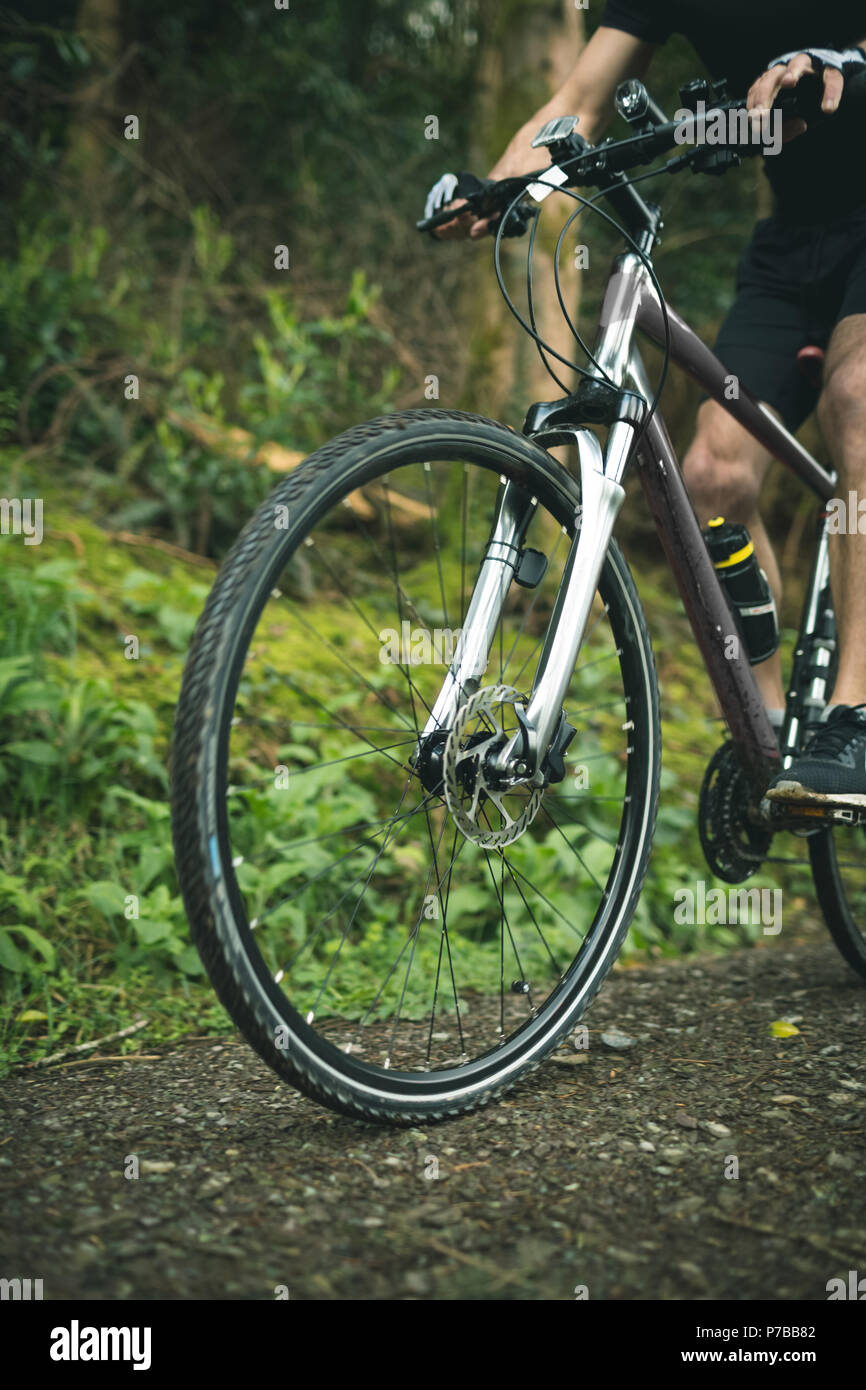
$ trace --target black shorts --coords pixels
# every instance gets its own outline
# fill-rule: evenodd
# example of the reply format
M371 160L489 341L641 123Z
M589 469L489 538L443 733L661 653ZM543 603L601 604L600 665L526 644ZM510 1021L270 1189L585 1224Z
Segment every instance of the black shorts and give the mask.
M866 205L838 221L817 225L796 225L772 217L759 221L737 268L736 297L719 331L714 351L728 370L757 398L776 408L788 429L795 432L816 406L819 390L806 379L796 361L798 350L809 343L826 349L834 327L843 317L866 312Z

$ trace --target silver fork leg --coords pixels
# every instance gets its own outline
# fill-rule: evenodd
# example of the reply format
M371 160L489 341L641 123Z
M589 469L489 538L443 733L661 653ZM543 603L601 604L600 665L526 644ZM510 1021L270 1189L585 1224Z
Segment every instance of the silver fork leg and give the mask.
M488 664L490 650L519 559L519 553L527 530L537 507L537 500L510 480L500 487L498 507L493 529L473 592L453 661L422 734L422 738L440 729L449 729L459 708L477 689Z
M625 470L634 436L634 425L622 421L611 428L605 456L595 435L588 428L571 431L578 449L581 480L581 501L576 528L524 715L523 728L490 760L493 767L506 776L517 760L530 765L522 771L521 780L542 784L540 767L559 724L563 702L584 636L615 521L626 494L618 480ZM489 660L489 653L513 577L525 534L538 502L510 481L502 487L495 525L473 593L455 656L421 737L449 728L461 704L477 690Z
M626 494L618 481L630 451L634 431L630 424L615 425L609 438L606 462L595 434L583 429L574 431L579 455L581 482L580 524L573 540L540 657L531 695L525 711L524 727L489 761L497 771L506 776L517 759L529 765L527 780L542 783L541 765L560 720L563 703L584 635L616 518Z

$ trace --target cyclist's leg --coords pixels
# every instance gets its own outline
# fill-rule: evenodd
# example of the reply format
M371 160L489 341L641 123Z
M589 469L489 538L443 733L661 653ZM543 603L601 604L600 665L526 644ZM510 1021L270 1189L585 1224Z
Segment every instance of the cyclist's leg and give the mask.
M705 401L699 410L696 436L684 459L683 474L702 526L713 516L723 515L727 520L745 525L753 541L758 561L765 571L778 606L781 602L781 578L779 568L759 511L760 490L771 460L769 453L720 406L712 401ZM781 710L785 703L780 656L778 652L753 668L766 707Z
M845 502L846 531L831 538L830 548L832 583L839 634L839 669L831 703L855 705L866 701L866 646L861 637L866 628L866 535L860 534L859 501L866 497L866 311L845 315L833 331L825 363L824 384L818 407L818 419L839 478L837 494ZM861 299L866 307L866 254ZM850 493L855 495L855 508L850 507Z
M729 373L729 387L735 392L741 383L770 408L790 430L796 430L814 407L818 391L807 383L797 367L798 349L815 339L803 299L802 285L809 273L813 234L784 227L772 218L758 223L738 266L736 296L721 327L714 349ZM758 506L760 492L772 456L715 402L706 401L698 412L698 431L684 463L684 474L701 522L718 513L747 526L778 606L781 601L781 575ZM766 707L781 711L785 703L780 654L776 654L753 669ZM826 344L831 318L820 345Z

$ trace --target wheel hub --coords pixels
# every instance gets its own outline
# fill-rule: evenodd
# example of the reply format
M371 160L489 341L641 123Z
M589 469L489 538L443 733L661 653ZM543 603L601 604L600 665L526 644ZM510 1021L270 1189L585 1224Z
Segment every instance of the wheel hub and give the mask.
M488 764L491 756L502 748L511 736L503 726L504 710L521 698L511 686L498 685L479 689L464 703L445 739L442 754L442 776L446 804L458 828L467 839L485 848L504 846L516 840L532 823L541 805L543 788L530 789L517 774L506 782L493 774ZM501 819L501 825L494 824L497 817Z

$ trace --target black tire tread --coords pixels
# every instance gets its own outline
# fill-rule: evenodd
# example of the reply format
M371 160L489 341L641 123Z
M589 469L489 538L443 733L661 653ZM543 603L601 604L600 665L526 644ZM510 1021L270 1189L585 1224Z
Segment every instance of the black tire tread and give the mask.
M205 708L212 697L213 672L220 670L220 653L232 615L274 541L273 508L276 504L297 505L313 487L318 490L344 473L353 455L384 435L437 424L481 427L529 450L539 449L508 427L471 413L425 408L386 416L348 430L316 451L277 487L246 525L220 571L195 632L183 678L172 743L172 825L176 862L192 936L217 995L245 1037L267 1064L303 1094L347 1116L372 1122L410 1125L449 1118L487 1104L496 1095L504 1094L538 1066L574 1027L573 1017L545 1042L543 1052L514 1075L473 1094L467 1102L430 1101L412 1110L388 1100L363 1099L333 1083L320 1067L276 1050L272 1044L273 1019L267 1016L259 994L244 987L236 966L238 952L219 933L211 905L208 854L196 817L189 811L201 798L200 765ZM620 916L620 926L606 952L608 963L584 1003L584 1010L595 997L624 940L645 879L652 846L652 823L632 892ZM645 619L628 566L614 541L610 552L637 616L636 640L645 647L650 668L655 726L658 735L658 695L654 658ZM651 819L654 824L659 792L660 758L657 753L652 770Z

